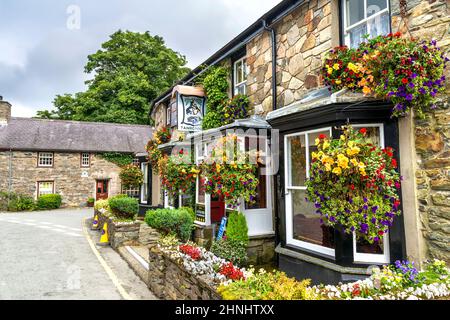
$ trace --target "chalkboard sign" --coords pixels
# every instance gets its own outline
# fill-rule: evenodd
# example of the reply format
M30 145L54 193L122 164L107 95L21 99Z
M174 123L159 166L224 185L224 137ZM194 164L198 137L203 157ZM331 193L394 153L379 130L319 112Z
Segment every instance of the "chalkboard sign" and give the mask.
M217 236L216 240L219 240L223 238L224 233L226 229L227 219L226 217L223 217L221 221L221 222Z

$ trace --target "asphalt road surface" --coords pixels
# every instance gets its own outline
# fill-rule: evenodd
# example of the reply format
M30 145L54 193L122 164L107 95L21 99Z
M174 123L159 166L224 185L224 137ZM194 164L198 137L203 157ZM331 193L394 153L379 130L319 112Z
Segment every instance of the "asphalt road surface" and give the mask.
M61 299L65 300L70 299L116 300L123 299L154 299L153 295L116 252L109 247L100 247L95 244L98 240L97 233L88 230L83 224L83 219L93 217L93 209L62 210L21 213L0 213L0 299Z

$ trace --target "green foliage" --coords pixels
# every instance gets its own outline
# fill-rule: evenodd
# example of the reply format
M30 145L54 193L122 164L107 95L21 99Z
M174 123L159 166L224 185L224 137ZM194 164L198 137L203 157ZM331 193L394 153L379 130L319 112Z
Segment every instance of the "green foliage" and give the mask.
M179 239L184 242L190 239L193 227L193 216L191 211L185 208L178 209L161 209L151 210L147 211L145 218L145 222L151 227L157 230L166 235L171 234L176 234Z
M38 117L71 120L123 123L148 124L148 115L150 102L181 78L190 70L185 67L187 58L167 47L162 37L158 36L153 36L148 32L143 33L119 30L110 36L109 40L102 44L102 48L95 53L88 56L88 61L84 69L87 74L94 75L93 79L86 82L88 86L87 91L71 94L57 95L53 102L56 111L38 111Z
M248 228L246 220L245 215L236 211L234 211L229 214L226 231L226 235L227 239L237 241L247 245L249 241L248 234Z
M92 197L89 197L87 201L89 203L94 203L95 201L96 200Z
M62 200L62 199L61 195L57 194L45 194L47 195L43 195L39 196L36 204L37 208L41 210L52 209L57 209L61 206Z
M219 113L212 111L207 110L202 122L202 129L205 130L206 130L219 127L222 125L221 120L221 116Z
M117 196L109 199L108 201L113 215L120 219L125 219L134 220L134 219L138 213L139 207L138 201L137 199L125 196L125 197L121 196Z
M248 258L246 248L247 246L245 242L228 239L221 239L217 241L214 241L211 248L211 252L217 256L231 262L235 265L242 267L246 265Z
M109 201L107 200L97 200L94 205L94 209L98 211L101 209L103 209L109 212L111 210L109 206Z
M287 277L285 273L277 271L268 273L261 270L260 272L251 276L244 280L235 281L227 285L220 285L217 290L224 300L312 300L316 298L312 290L309 288L310 280L304 280L300 282L292 278Z
M122 184L124 188L139 187L144 181L144 177L142 172L140 168L137 166L133 164L129 164L122 167L120 172L119 175Z
M196 215L194 209L190 208L192 207L187 207L186 206L182 207L179 209L184 210L189 213L189 214L192 218L193 221L195 221Z
M108 153L104 153L100 154L101 157L106 160L119 166L123 166L128 165L132 163L134 158L133 155L129 154L120 153L114 152L110 152Z
M202 123L203 130L218 127L222 125L221 120L221 116L219 112L228 99L228 93L229 85L228 80L229 74L227 68L214 66L204 73L205 75L199 84L203 85L204 90L207 97L206 106L206 113Z
M26 195L14 193L15 192L0 191L0 211L29 211L34 210L35 206L34 200L30 197Z
M0 211L15 211L13 212L22 211L31 211L35 209L35 203L32 197L25 195L12 192L0 192Z

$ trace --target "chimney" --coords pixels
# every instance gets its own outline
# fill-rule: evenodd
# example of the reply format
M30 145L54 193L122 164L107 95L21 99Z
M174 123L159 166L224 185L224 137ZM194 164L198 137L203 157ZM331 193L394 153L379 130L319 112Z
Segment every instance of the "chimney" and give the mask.
M11 116L11 104L8 102L3 100L2 96L0 96L0 126L7 125L10 120Z

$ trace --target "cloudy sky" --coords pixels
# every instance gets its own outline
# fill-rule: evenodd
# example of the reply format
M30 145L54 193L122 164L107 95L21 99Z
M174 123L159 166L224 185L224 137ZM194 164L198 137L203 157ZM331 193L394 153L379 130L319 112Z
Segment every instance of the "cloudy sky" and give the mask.
M2 44L0 51L0 95L13 105L13 116L33 117L37 110L49 109L56 94L71 93L84 90L84 81L89 78L83 72L87 55L99 49L102 42L106 41L109 35L117 30L148 31L153 35L158 34L165 39L168 46L185 55L189 62L188 66L192 68L200 64L212 54L280 1L281 0L97 0L93 1L85 0L0 0L0 10L2 17L0 21L0 37ZM79 26L76 17L78 8L80 13Z

